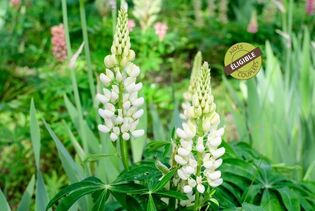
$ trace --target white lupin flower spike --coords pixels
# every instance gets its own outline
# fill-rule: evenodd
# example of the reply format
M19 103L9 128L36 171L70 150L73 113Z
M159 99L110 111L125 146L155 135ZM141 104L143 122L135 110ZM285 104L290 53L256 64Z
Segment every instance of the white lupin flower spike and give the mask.
M224 132L224 128L218 128L220 121L220 116L215 112L216 107L212 93L210 83L210 70L207 63L201 64L201 53L198 53L195 59L189 87L188 91L184 95L184 102L182 105L183 111L181 115L183 122L181 127L176 129L176 136L180 139L178 143L175 147L173 153L174 162L179 166L177 173L178 178L173 181L180 185L181 190L187 194L188 200L180 201L180 206L190 206L193 202L199 203L201 195L209 188L214 188L222 184L221 171L217 170L221 165L223 160L220 157L225 153L225 148L219 147L222 141L222 137Z
M111 140L115 141L119 139L128 140L132 137L136 138L144 135L144 130L138 129L139 119L144 114L144 110L140 108L144 103L144 98L137 95L142 88L142 83L137 83L137 77L140 73L140 68L132 62L135 58L135 54L131 47L127 23L128 22L127 15L127 5L125 2L122 6L119 12L115 35L111 49L111 54L106 56L104 59L105 68L105 72L100 74L100 80L104 86L103 93L98 93L96 97L101 104L103 108L100 108L98 112L100 116L104 119L104 124L98 126L99 131L109 134Z

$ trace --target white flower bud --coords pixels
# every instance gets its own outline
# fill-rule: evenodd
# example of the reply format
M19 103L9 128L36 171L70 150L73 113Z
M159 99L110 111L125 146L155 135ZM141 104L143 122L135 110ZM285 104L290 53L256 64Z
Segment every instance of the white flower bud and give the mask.
M117 136L120 134L120 130L119 127L115 127L114 126L113 131Z
M120 82L123 80L123 76L119 70L116 72L116 79L119 83Z
M204 185L200 184L198 184L197 187L198 192L203 193L204 193L205 189Z
M124 110L128 110L129 109L131 105L130 101L127 101L123 103L123 106Z
M114 92L111 92L111 100L112 102L116 102L118 100L119 96L116 92L112 91Z
M188 185L185 185L183 188L183 192L185 193L189 193L192 192L192 187Z
M209 184L210 186L215 188L216 187L217 187L223 183L223 179L221 178L219 179L218 179L214 181L209 181Z
M101 117L106 118L106 117L109 118L113 116L114 114L112 111L104 109L99 109L98 112Z
M111 130L109 128L104 125L98 125L98 130L104 133L107 133Z
M215 161L214 164L214 169L216 169L220 167L222 165L223 161L222 159L219 159Z
M109 99L111 98L111 91L105 88L104 87L103 92L104 96Z
M135 83L133 83L129 84L126 88L127 92L134 92L135 90Z
M199 152L203 152L204 150L203 137L198 137L196 148L197 151Z
M104 85L107 86L108 86L108 85L111 81L111 79L107 77L104 73L101 73L100 76L101 83L102 81Z
M203 122L202 124L203 130L205 133L209 132L211 128L211 124L209 119L207 117Z
M144 113L144 111L145 110L142 109L138 110L138 111L134 113L132 117L135 119L139 119Z
M121 128L121 132L124 133L128 131L129 131L130 127L130 124L129 123L126 123L122 124Z
M223 147L220 148L215 150L210 151L212 152L211 153L215 159L216 159L222 156L225 152L225 148Z
M136 92L132 92L134 93L130 93L129 98L129 99L131 102L137 99L138 95L138 93Z
M129 140L130 138L130 137L129 133L123 133L122 138L125 140Z
M189 186L194 187L195 187L197 183L196 182L194 179L190 178L189 180L188 178L188 182Z
M111 119L112 118L104 118L105 125L109 128L112 129L113 127L113 123Z
M128 58L131 62L132 61L135 59L135 52L133 50L129 50Z
M184 148L180 147L178 150L178 154L184 157L189 155L190 153L190 151Z
M110 69L106 69L106 76L112 80L114 79L114 75L112 71Z
M177 173L179 177L183 180L187 180L189 176L185 173L184 173L182 169L178 169Z
M144 85L140 82L136 84L134 88L134 91L137 92L141 90L143 86Z
M221 143L222 141L221 137L217 137L215 138L211 140L210 140L209 144L214 147L218 147Z
M138 76L140 72L140 70L138 66L132 63L130 63L127 68L127 73L129 76L134 78Z
M207 174L207 177L212 180L216 180L220 178L221 176L221 171L217 171Z
M187 164L187 161L182 157L178 155L174 155L176 156L174 158L177 163L183 165Z
M137 106L141 106L144 102L144 98L142 97L139 98L133 101L132 102L133 105L139 107Z
M195 171L196 170L192 167L188 165L188 166L183 167L183 171L187 174L190 175L194 173Z
M104 58L104 63L107 68L111 68L115 66L117 61L114 55L109 55Z
M131 77L126 77L128 78L124 79L124 86L126 87L130 85L131 83L135 83L135 78Z
M115 141L119 138L118 137L115 133L111 133L110 135L110 139L113 141Z
M183 139L187 139L188 137L185 131L180 128L177 128L176 131L177 136Z
M222 137L224 133L224 128L221 128L217 130L216 133L217 136Z
M182 125L185 132L188 138L192 138L194 137L196 133L196 129L194 125L192 124L183 123Z
M108 98L104 95L98 93L97 96L96 95L98 101L104 104L108 102L109 100L109 98Z
M133 137L135 137L136 138L144 135L144 130L140 129L142 130L136 130L131 133Z

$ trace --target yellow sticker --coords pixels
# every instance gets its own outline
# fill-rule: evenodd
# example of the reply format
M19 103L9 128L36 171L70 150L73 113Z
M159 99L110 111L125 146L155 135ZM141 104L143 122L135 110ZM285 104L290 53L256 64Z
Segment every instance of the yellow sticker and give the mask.
M229 48L225 55L224 62L224 66L225 64L224 70L227 75L230 75L236 79L245 80L249 79L253 77L258 73L261 68L262 62L262 54L260 49L259 48L252 45L251 44L242 42L243 43L238 43Z

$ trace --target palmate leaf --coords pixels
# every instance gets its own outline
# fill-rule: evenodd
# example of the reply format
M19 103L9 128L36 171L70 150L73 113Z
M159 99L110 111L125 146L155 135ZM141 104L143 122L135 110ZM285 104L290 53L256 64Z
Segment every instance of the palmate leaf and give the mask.
M168 182L172 179L175 174L177 170L178 169L174 169L162 177L162 179L152 188L151 192L154 193L160 190L165 187Z
M149 197L147 207L147 211L157 211L155 203L153 198L151 194L149 194Z
M124 193L129 194L143 194L149 191L148 188L142 185L130 182L131 183L119 184L112 184L108 189L112 192Z
M105 189L105 185L98 178L94 177L89 177L79 182L75 183L68 186L62 190L57 194L55 196L48 204L46 210L51 207L60 200L61 200L60 204L58 205L57 210L67 210L78 200L83 196L91 193Z
M142 206L135 197L128 195L124 193L112 192L113 191L109 192L112 194L122 207L129 211L141 211L145 209Z
M287 187L283 187L283 188L277 190L279 193L285 206L288 211L293 211L300 210L300 203L294 192Z
M156 167L155 168L154 162L148 161L149 162L144 162L138 163L130 167L127 171L123 171L118 177L115 181L115 183L133 181L146 181L156 179L160 177L162 175L161 174Z
M186 194L176 191L172 190L161 190L157 192L154 194L159 195L166 198L175 198L181 200L186 200L187 198Z
M103 211L105 210L105 206L106 202L109 197L110 193L105 188L98 196L98 197L93 207L92 211Z
M282 208L281 204L278 199L277 195L270 190L266 189L263 194L261 201L261 205L264 209L265 211L269 211L282 210Z

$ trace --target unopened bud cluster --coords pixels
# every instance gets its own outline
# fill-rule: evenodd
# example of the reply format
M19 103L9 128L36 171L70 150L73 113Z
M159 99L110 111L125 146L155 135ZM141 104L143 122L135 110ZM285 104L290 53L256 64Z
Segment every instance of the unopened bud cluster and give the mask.
M105 57L104 61L106 68L105 73L100 74L100 79L104 86L103 92L98 94L97 95L97 99L103 104L103 108L99 108L99 114L104 120L104 124L99 125L98 128L101 132L109 133L111 141L116 141L120 137L124 140L128 141L132 137L138 137L144 135L144 130L138 130L136 129L139 122L139 118L143 115L144 110L139 108L144 104L144 98L137 96L142 87L142 83L137 83L136 79L140 72L139 67L132 62L135 58L135 52L131 49L128 28L128 21L126 8L122 8L119 13L114 40L111 49L111 54Z
M59 24L61 25L54 26L51 28L52 40L52 50L53 54L57 61L64 61L67 57L67 51L66 44L65 33L63 24Z
M197 55L194 66L198 68L192 71L190 89L186 97L184 107L184 114L182 114L184 121L181 128L177 128L176 133L179 138L179 142L175 147L174 161L180 166L177 172L178 176L178 181L177 181L183 192L187 194L188 199L180 202L181 206L189 206L194 202L196 192L203 193L209 188L214 188L222 184L221 172L217 169L221 166L222 162L221 156L225 153L225 149L223 147L219 147L222 141L222 136L224 132L224 128L217 129L220 122L220 116L215 112L216 107L213 96L211 92L210 81L210 70L206 62L200 67L198 60L201 60L201 55Z

